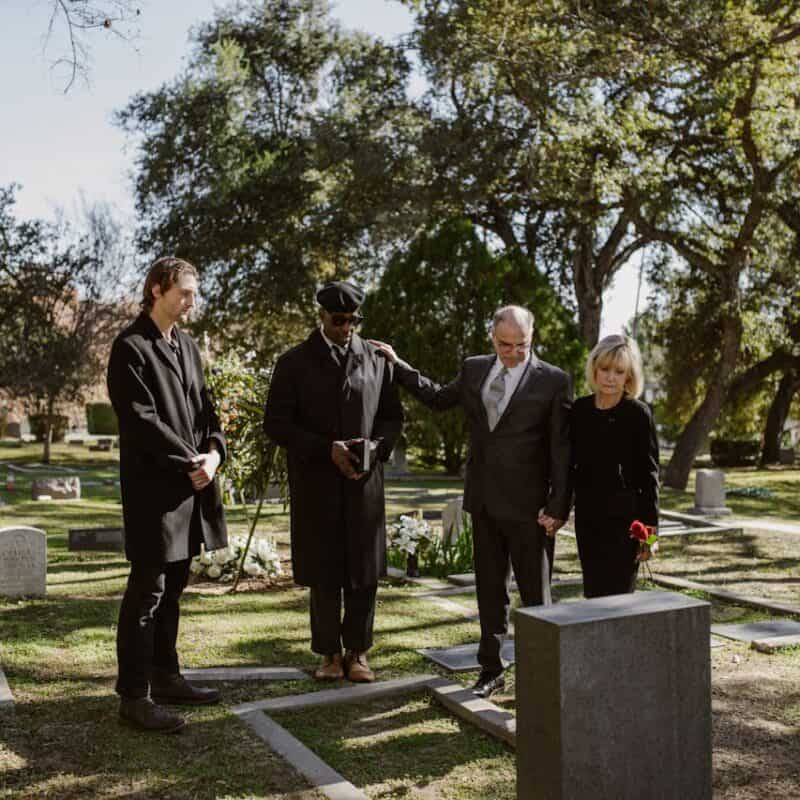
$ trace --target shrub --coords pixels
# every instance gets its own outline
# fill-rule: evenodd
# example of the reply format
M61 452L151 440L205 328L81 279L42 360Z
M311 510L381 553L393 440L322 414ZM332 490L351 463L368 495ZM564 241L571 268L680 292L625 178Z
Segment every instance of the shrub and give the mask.
M34 414L29 416L30 428L37 442L43 442L45 439L47 414ZM53 415L51 419L52 429L52 442L59 442L63 441L66 433L69 421L68 417L64 415Z
M86 403L87 430L90 434L101 435L118 435L119 431L118 422L116 415L111 404L107 402Z
M760 451L760 445L758 441L748 440L722 439L721 438L710 441L710 454L713 465L719 467L749 466L756 464Z

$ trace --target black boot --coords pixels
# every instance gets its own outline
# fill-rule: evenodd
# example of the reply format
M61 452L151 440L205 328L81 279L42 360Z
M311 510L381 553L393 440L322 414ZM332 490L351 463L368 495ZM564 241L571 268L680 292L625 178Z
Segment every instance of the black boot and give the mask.
M192 686L181 674L168 674L161 672L155 672L151 681L151 696L155 702L170 705L203 705L215 703L220 700L220 693L218 689Z
M126 722L142 730L154 732L171 733L178 731L186 725L183 717L157 705L149 697L135 698L122 697L120 703L119 716Z

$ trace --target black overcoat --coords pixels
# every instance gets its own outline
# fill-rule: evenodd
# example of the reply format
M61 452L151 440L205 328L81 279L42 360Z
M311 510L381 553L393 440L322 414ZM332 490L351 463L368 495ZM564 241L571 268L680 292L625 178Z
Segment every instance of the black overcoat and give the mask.
M168 343L148 314L143 313L118 335L113 344L107 374L108 392L119 421L120 469L126 556L131 562L160 563L182 560L198 553L201 541L209 551L227 545L227 533L219 485L216 479L199 493L194 491L188 473L193 467L190 459L202 452L207 452L210 441L214 439L223 461L226 453L225 440L206 388L199 350L190 336L175 327L174 332L180 344L183 369Z
M303 342L282 355L276 364L265 409L264 429L269 437L286 448L291 502L291 538L294 581L301 585L373 586L386 571L385 516L383 462L387 460L402 429L402 409L393 380L392 366L354 332L345 365L338 366L318 329ZM360 438L383 439L376 466L363 479L347 480L331 460L332 441Z

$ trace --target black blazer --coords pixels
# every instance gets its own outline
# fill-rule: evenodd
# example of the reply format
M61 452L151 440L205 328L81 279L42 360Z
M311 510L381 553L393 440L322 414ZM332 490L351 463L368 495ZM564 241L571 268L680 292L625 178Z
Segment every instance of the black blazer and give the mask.
M210 440L214 440L223 460L226 453L225 440L206 388L199 350L190 336L175 328L181 351L184 370L149 314L143 313L118 335L113 344L107 372L108 392L119 421L120 440L120 474L125 534L126 557L132 561L159 563L183 560L198 552L201 540L209 551L227 545L227 533L219 487L216 479L198 494L194 491L187 473L192 469L191 458L208 450Z
M574 401L570 427L571 439L572 479L574 483L577 516L582 519L596 520L614 517L629 522L636 519L648 525L657 526L659 522L659 447L656 429L649 407L637 399L625 397L613 408L601 411L595 407L593 394Z
M403 411L392 378L393 367L357 334L353 334L345 365L338 366L319 330L314 330L305 341L281 355L276 364L265 409L264 428L268 436L286 449L291 499L291 539L294 581L301 585L328 584L341 587L346 579L354 587L374 586L386 571L386 545L383 467L402 429ZM361 480L346 479L331 460L332 441L361 438L383 439L376 466Z
M496 359L495 355L467 357L458 376L446 386L439 386L402 361L395 365L396 380L422 402L433 409L442 410L460 405L465 412L470 438L464 489L464 509L473 514L485 508L488 514L496 519L522 522L535 520L542 506L547 514L559 519L567 519L570 503L568 480L569 464L568 420L571 404L571 382L565 372L532 356L507 407L494 429L490 431L481 393L482 387Z

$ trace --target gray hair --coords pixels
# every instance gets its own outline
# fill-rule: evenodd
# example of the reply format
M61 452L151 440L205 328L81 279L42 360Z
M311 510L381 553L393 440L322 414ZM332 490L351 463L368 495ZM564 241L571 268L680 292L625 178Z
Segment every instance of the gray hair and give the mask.
M489 331L494 332L498 324L502 322L509 322L515 325L527 333L532 333L534 326L534 316L531 311L523 307L516 305L507 305L495 310Z
M626 395L636 398L641 395L644 385L642 358L636 341L626 335L609 335L598 342L589 355L586 366L586 379L592 390L596 391L596 372L598 368L609 366L619 366L627 370L627 374L624 389Z

